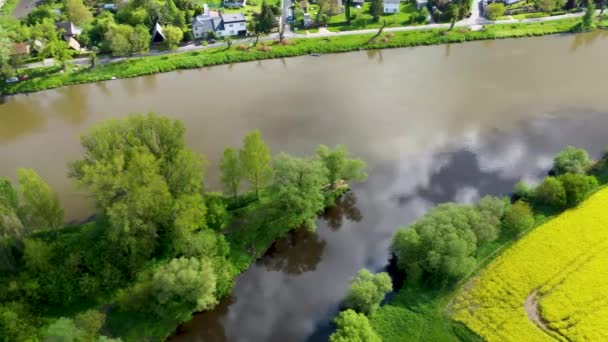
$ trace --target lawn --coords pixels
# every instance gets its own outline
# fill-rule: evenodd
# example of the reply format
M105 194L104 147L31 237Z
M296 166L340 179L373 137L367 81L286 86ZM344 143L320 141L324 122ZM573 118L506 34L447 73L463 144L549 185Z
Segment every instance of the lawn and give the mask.
M370 2L366 2L358 9L354 7L351 8L351 24L347 26L345 13L341 13L330 17L327 25L329 30L334 32L341 31L346 31L364 29L378 28L382 26L382 22L386 21L387 27L407 26L412 24L412 17L418 13L416 6L410 3L401 3L400 12L393 14L383 14L377 22L374 22L372 16L369 11L370 6ZM316 17L317 9L317 5L310 5L309 11L314 22Z
M576 341L581 340L600 341L608 339L605 323L608 319L608 301L604 295L608 290L608 242L604 239L608 231L608 213L605 209L605 204L608 199L608 189L604 188L596 193L575 209L569 210L540 226L513 245L494 261L476 278L459 292L453 302L452 317L465 325L488 341L550 341L554 339Z

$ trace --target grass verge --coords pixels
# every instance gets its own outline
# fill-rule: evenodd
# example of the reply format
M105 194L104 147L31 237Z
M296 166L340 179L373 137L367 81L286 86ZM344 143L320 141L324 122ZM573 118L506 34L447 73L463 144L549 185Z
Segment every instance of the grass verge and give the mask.
M178 53L170 55L145 57L107 64L94 69L78 70L35 78L12 84L1 83L0 92L6 95L38 91L73 84L89 83L117 78L124 78L172 71L180 69L190 69L223 64L306 55L312 53L335 53L371 49L392 48L453 43L480 40L537 36L574 31L581 20L577 18L527 24L492 25L481 31L470 31L461 27L448 32L444 29L435 29L399 32L393 32L370 43L371 34L341 36L322 38L294 39L288 44L269 43L267 48L252 48L241 51L237 45L229 49L223 47L194 52Z

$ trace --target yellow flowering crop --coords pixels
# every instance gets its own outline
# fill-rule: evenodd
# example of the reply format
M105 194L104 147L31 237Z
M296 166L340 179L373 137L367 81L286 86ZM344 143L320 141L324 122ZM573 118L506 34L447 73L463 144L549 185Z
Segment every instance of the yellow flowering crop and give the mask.
M452 316L488 341L608 341L608 189L603 189L592 196L577 208L566 212L537 228L507 250L467 286L458 293L452 306Z

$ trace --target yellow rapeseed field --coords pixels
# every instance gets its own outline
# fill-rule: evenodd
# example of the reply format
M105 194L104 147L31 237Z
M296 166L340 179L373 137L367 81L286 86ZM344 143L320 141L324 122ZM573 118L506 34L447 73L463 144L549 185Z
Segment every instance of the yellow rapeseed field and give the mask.
M508 249L457 294L452 307L452 318L465 324L472 330L488 341L549 341L553 340L574 341L608 341L608 188L596 193L575 209L566 212L537 228Z

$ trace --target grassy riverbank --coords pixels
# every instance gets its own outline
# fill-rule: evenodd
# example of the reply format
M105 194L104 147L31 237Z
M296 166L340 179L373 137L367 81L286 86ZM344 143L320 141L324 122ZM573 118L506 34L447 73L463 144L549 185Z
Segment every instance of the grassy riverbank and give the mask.
M111 63L94 69L84 69L35 77L29 80L11 84L1 83L0 90L3 94L12 94L32 92L73 84L87 83L120 78L132 77L172 71L180 69L190 69L223 64L306 55L312 53L335 53L371 49L379 49L464 42L468 41L537 36L574 31L581 20L576 18L546 22L523 24L491 25L482 31L471 31L465 28L456 27L453 31L438 29L383 33L380 37L369 43L372 34L339 36L324 38L294 39L284 46L275 42L247 49L235 44L229 49L224 47L198 51L159 56L146 57Z
M474 256L476 263L470 272L456 283L438 287L428 286L424 283L405 284L389 302L381 307L368 318L373 328L383 341L470 341L481 341L485 340L462 323L455 321L452 317L456 311L455 298L469 288L478 275L497 259L513 246L528 238L537 228L549 225L561 214L569 208L567 206L559 207L550 206L534 198L534 189L531 189L527 199L531 202L534 215L534 224L526 230L519 233L517 237L507 232L503 232L497 240L481 245ZM606 192L608 170L605 157L588 168L588 174L596 178L602 186L587 192L585 197L590 197L601 191ZM501 287L502 291L496 296L498 302L506 292L512 293L513 288L505 292ZM482 308L478 305L475 310L486 310L493 313L495 308ZM468 308L464 308L460 302L459 313L468 312ZM487 297L485 296L478 301L488 304ZM490 322L498 323L492 318L483 324ZM494 288L497 284L493 283L489 287ZM549 241L551 237L547 236L544 240ZM581 209L572 209L570 213L576 211ZM588 200L579 207L584 207Z

